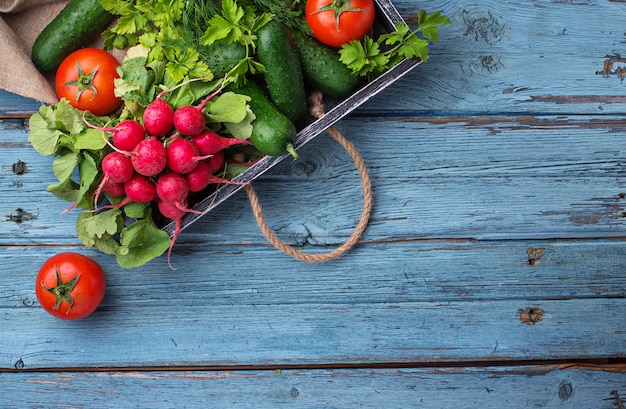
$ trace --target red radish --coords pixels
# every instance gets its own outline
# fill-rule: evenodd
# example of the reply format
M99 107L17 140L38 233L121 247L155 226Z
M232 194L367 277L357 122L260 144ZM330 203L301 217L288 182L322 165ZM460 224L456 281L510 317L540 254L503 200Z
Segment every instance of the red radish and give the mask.
M177 109L174 114L173 121L175 128L184 135L191 136L197 135L204 130L206 124L206 120L201 110L196 107L188 105L189 106L183 106Z
M156 183L156 194L159 200L172 203L182 211L198 214L202 214L202 212L187 208L186 206L188 193L189 193L189 187L185 177L177 173L168 172L159 177Z
M201 80L207 80L204 78L195 78L183 82L169 89L164 90L156 96L155 100L150 103L145 109L143 115L143 122L146 130L150 136L159 137L165 136L171 129L173 125L174 110L172 106L162 99L164 95L174 90L191 82Z
M192 141L186 138L179 137L171 142L166 148L167 166L171 171L182 174L192 171L197 165L199 161L208 158L205 156L200 156L197 148Z
M160 212L163 216L170 219L174 221L176 225L176 228L171 240L167 256L168 260L168 264L171 269L175 270L171 263L171 253L174 245L179 235L181 228L181 220L185 213L172 203L161 200L157 200L157 205ZM184 206L186 207L186 202L184 202Z
M125 120L116 126L112 136L112 144L118 149L124 151L131 151L136 147L138 143L145 139L145 130L138 121L131 120Z
M211 171L211 167L205 160L197 164L199 165L194 170L184 175L190 192L198 192L204 189L210 184L217 184L221 183L226 184L233 184L242 185L246 182L236 182L215 176Z
M162 142L154 138L147 138L139 143L132 152L131 159L133 166L136 172L144 176L152 176L156 175L165 169L167 162L166 152Z
M105 132L112 132L112 145L107 139L107 143L114 149L119 151L128 152L132 151L141 140L145 139L145 130L141 124L134 120L125 120L121 122L114 127L100 127L89 123L83 115L83 120L88 127Z
M211 172L211 174L215 174L217 171L221 169L224 164L225 160L224 152L220 151L219 151L211 157L207 159L206 160L207 164L209 164Z
M192 140L201 155L212 155L228 147L235 145L251 145L251 142L247 140L236 138L226 138L211 130L205 130L198 135L194 136Z
M193 137L201 133L204 129L206 124L206 120L202 111L209 100L219 93L220 93L224 85L222 85L219 89L207 96L200 105L196 106L188 105L178 108L174 113L173 120L174 126L181 134Z
M123 183L119 183L113 182L110 178L104 185L103 190L105 193L112 197L122 197L125 193L124 189L124 185Z
M185 174L184 176L187 182L189 191L192 192L197 192L201 191L209 185L209 180L212 175L210 171L210 166L204 161L198 163L197 167L192 171Z
M157 96L155 100L146 107L143 114L143 123L146 130L150 136L159 137L167 135L173 126L174 108L165 101L161 99L163 92Z
M101 182L95 192L94 197L94 206L97 207L99 196L106 183L110 181L116 183L124 183L131 179L131 177L135 174L135 170L129 157L121 153L114 151L105 156L102 161L102 169L104 176Z
M162 175L157 179L156 186L156 193L159 199L168 202L175 203L173 204L181 203L186 199L189 191L187 183L184 177L179 174L170 172Z
M124 183L124 192L127 197L121 203L101 207L100 209L109 209L122 207L132 202L141 203L149 203L156 199L156 185L148 178L139 174L135 174L130 180Z
M114 151L105 156L102 161L102 169L105 177L116 183L124 183L129 180L134 175L135 171L132 165L131 159L125 155Z
M152 201L156 198L156 186L150 179L144 176L137 174L124 184L124 191L130 201L140 203L148 203Z

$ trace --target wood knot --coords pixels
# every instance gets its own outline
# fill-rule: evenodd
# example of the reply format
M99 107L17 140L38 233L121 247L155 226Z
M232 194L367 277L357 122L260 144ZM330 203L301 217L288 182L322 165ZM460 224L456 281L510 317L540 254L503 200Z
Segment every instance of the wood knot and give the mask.
M14 213L7 215L7 221L12 221L18 224L29 221L36 218L37 217L33 214L21 208L17 208Z
M526 308L528 309L521 310L519 315L521 320L523 324L528 325L534 325L539 322L540 322L544 313L544 310L537 308Z
M530 266L534 266L541 259L544 254L544 250L541 248L529 248L528 251L528 263Z
M28 169L25 162L18 160L16 163L12 164L12 171L17 175L22 175L28 172Z

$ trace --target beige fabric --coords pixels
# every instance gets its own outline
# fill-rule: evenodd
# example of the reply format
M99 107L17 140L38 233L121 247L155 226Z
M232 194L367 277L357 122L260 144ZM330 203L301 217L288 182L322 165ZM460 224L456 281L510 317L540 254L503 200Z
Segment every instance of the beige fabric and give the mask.
M54 88L54 73L43 74L37 70L30 58L31 49L38 35L45 27L65 6L70 0L0 0L0 88L46 104L52 104L58 101ZM114 50L112 54L121 61L125 52L124 50ZM88 45L99 47L103 46L101 38Z
M35 39L43 29L61 10L67 4L68 0L0 0L0 88L44 103L51 104L56 102L57 98L51 83L51 75L42 75L30 60L30 52Z

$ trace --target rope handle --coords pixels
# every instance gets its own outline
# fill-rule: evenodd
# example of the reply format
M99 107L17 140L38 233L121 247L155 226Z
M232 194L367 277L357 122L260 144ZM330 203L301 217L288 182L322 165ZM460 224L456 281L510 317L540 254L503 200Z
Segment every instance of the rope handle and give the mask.
M351 157L360 175L363 193L364 205L360 220L350 237L340 246L330 252L318 254L307 254L295 249L277 237L268 225L262 210L258 197L251 184L246 184L245 189L247 194L256 220L262 232L272 245L284 253L299 260L309 262L323 262L332 260L341 256L354 246L367 227L373 205L373 199L369 175L363 159L352 143L347 140L337 129L331 126L327 130L332 137L344 148ZM311 107L310 112L314 117L319 118L324 115L323 94L316 92L310 96Z

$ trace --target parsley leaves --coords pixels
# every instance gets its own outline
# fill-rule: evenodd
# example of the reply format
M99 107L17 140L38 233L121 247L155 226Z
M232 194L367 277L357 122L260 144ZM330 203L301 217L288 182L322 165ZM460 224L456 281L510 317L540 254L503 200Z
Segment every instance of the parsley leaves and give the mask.
M418 13L418 27L413 31L406 25L402 23L396 23L394 31L380 35L377 40L367 36L361 41L354 40L347 44L343 45L339 52L341 61L352 70L355 75L364 76L376 76L391 68L405 58L418 58L425 62L428 58L429 41L435 43L439 40L439 26L451 23L449 19L438 11L430 14L421 9ZM419 37L420 32L423 37Z

